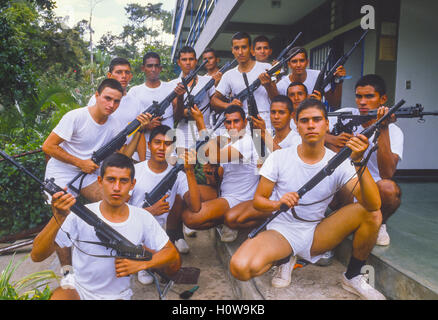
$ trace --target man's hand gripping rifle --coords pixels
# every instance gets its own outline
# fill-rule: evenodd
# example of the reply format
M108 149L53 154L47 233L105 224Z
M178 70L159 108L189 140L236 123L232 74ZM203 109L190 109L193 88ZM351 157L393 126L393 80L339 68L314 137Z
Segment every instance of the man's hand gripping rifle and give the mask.
M328 161L327 165L323 168L317 173L303 186L297 191L298 196L301 198L309 191L312 189L326 177L332 174L337 167L342 163L351 155L352 151L349 147L345 146L333 158ZM368 138L369 138L373 135L375 131L379 129L380 125L385 121L401 107L405 102L404 100L400 100L397 104L390 109L386 114L375 123L360 133ZM279 210L274 213L263 223L257 228L251 231L248 236L249 238L253 238L274 219L280 214L290 209L286 204L282 204ZM300 220L305 220L296 216L293 209L292 211L293 216Z

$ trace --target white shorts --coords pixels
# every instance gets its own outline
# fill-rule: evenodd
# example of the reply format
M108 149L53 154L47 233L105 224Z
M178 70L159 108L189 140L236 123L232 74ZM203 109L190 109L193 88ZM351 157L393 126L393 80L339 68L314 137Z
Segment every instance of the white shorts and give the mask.
M130 300L133 293L131 289L129 288L123 291L116 295L112 294L107 295L97 294L92 292L88 290L82 286L76 281L74 281L74 286L79 295L81 300Z
M294 223L283 223L285 222L274 219L267 226L267 230L274 230L280 233L289 243L292 248L294 255L297 255L310 262L313 263L317 262L323 255L311 256L310 252L313 243L314 233L318 223L304 223L300 222Z

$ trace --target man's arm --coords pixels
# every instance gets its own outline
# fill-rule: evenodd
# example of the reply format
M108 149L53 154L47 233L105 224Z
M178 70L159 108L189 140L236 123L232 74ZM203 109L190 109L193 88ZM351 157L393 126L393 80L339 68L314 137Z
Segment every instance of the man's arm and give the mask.
M265 89L268 94L269 99L271 100L279 94L278 91L276 84L271 78L267 72L260 74L259 77L258 77L261 82L262 85Z
M194 163L196 163L196 152L193 150L189 150L185 155L185 161L184 170L186 174L188 186L189 191L184 194L184 200L189 208L193 212L199 212L201 208L201 198L199 189L194 171Z
M57 192L52 197L52 208L53 216L43 230L38 234L34 240L31 255L32 262L41 262L50 256L56 249L55 239L60 228L70 211L70 207L77 201L71 194L67 194L63 192Z
M59 146L64 140L55 133L51 132L48 137L43 144L42 149L44 153L56 159L65 163L71 164L79 168L86 173L91 173L100 167L90 159L83 160L72 155L67 152Z
M224 111L225 109L231 105L238 105L242 107L243 103L239 100L238 99L234 99L230 102L229 103L222 100L225 100L225 97L220 92L216 90L216 91L212 97L210 102L215 111L220 112Z
M177 96L172 102L174 116L174 120L179 121L184 117L184 95L186 91L183 84L182 83L178 83L178 84L174 90L177 95Z
M141 261L125 259L115 259L116 277L124 277L133 274L137 273L138 271L145 270L153 268L164 268L164 272L168 274L172 274L179 270L181 263L180 255L172 243L169 240L164 247L159 251L153 254L152 259L148 261Z
M260 211L267 212L271 212L278 211L283 203L289 206L290 208L294 206L298 203L299 198L297 192L289 192L283 195L279 201L269 199L275 186L275 182L271 181L263 176L261 176L256 191L254 195L254 199L253 204L254 208Z
M325 92L324 95L326 97L327 101L330 105L331 106L337 109L341 106L342 94L342 87L343 81L341 80L340 82L335 84L335 87L333 92L331 91ZM346 75L346 71L344 67L341 65L336 70L334 74L337 77L343 77Z

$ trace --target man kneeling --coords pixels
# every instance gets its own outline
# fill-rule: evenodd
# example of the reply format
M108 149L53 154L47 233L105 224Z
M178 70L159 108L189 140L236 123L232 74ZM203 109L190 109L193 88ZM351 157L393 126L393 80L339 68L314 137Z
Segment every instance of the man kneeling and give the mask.
M100 242L93 227L74 214L70 214L70 208L77 201L71 194L60 192L54 194L52 198L52 208L54 216L34 240L31 257L34 262L39 262L45 260L59 247L71 247L74 241L75 250L72 251L72 262L74 279L73 284L74 289L58 287L50 299L55 300L68 300L75 299L88 300L107 299L111 300L120 299L129 300L133 294L130 288L130 275L146 269L159 268L165 273L170 274L175 273L181 267L180 256L165 232L151 214L140 208L130 206L125 203L129 196L129 192L135 186L134 167L131 160L124 155L116 153L107 158L102 165L98 182L103 194L103 200L86 206L117 231L136 245L141 244L154 254L150 261L141 261L125 259L103 258L97 256L109 255L112 250L99 245L83 242L77 240Z
M298 131L303 141L297 146L275 151L268 157L260 171L261 178L254 197L254 208L267 212L277 211L283 203L292 209L282 213L267 226L267 230L262 232L252 239L245 240L230 260L230 271L237 279L245 281L267 272L278 260L286 258L291 255L298 255L313 263L318 260L323 253L334 248L351 233L353 233L353 253L346 272L342 278L342 286L347 290L365 299L384 299L383 295L369 285L360 273L375 243L382 218L380 210L381 203L378 189L367 168L359 178L354 178L355 170L348 161L343 162L332 174L324 179L300 199L296 192L290 192L300 188L325 166L335 153L324 147L324 137L328 127L327 113L323 104L316 100L306 100L299 107L296 113ZM327 218L323 216L334 193L344 185L358 199L358 203L350 204L340 209ZM361 159L368 146L368 138L359 134L345 144L352 149L351 159L358 173Z

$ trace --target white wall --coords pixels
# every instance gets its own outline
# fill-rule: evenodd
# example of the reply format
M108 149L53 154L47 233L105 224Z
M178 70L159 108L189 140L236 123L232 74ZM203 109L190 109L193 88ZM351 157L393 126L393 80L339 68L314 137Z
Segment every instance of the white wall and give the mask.
M427 111L438 111L438 31L436 15L438 11L438 0L402 0L400 17L399 32L395 102L401 99L407 100L405 106L421 103ZM404 150L403 161L399 164L398 169L438 169L438 116L428 116L424 124L420 124L414 119L399 119L397 122L404 132ZM406 80L411 80L411 89L407 90L404 85Z

